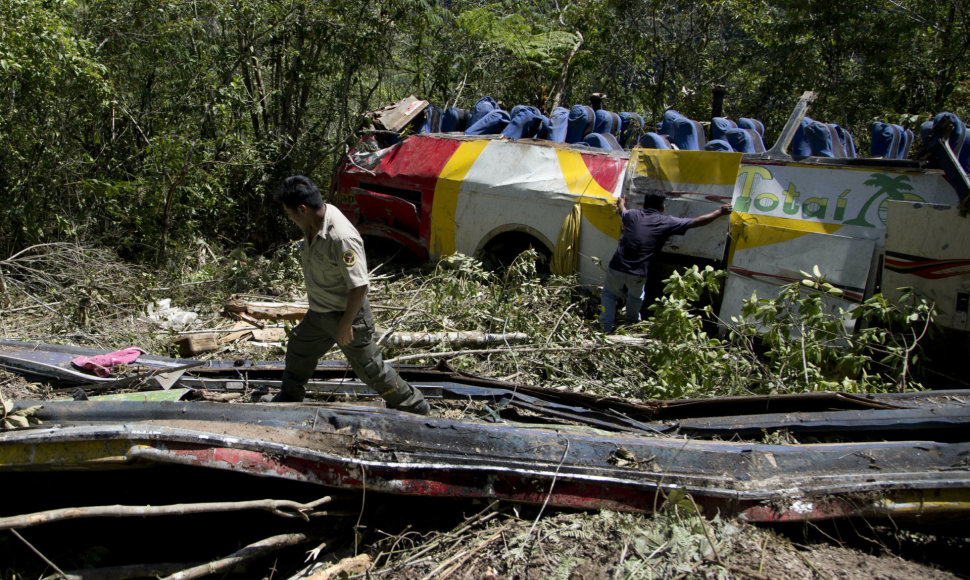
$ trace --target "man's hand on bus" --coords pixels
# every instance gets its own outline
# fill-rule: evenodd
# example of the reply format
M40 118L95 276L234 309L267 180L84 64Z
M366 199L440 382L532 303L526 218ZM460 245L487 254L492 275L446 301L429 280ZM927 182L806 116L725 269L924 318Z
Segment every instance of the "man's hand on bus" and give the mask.
M617 214L621 214L627 210L626 203L626 199L624 196L620 196L617 200Z

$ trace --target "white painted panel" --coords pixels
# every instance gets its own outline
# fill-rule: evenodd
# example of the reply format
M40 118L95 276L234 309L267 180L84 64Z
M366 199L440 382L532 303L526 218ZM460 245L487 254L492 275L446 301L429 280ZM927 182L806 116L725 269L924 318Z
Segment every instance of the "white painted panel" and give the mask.
M752 291L756 291L759 298L774 299L782 286L803 280L802 272L812 273L816 265L827 281L846 292L843 298L825 297L824 301L835 309L838 305L847 310L864 297L875 248L875 241L825 234L807 233L785 241L736 250L730 264L720 315L723 320L729 320L733 316L741 318L742 301L750 298ZM784 239L785 229L752 224L746 228L765 228L756 235L761 239L770 239L772 233Z
M888 207L886 251L883 273L883 293L891 300L898 300L900 287L911 287L937 306L937 323L943 326L963 330L970 330L968 315L968 302L970 298L970 216L961 216L957 208L892 202Z

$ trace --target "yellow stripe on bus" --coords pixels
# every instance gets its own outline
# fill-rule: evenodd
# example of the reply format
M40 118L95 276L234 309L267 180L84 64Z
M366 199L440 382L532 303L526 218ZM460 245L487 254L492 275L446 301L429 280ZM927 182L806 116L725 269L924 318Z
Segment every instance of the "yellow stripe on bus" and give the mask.
M742 154L737 153L679 150L634 149L630 157L637 159L636 172L669 183L733 186L737 180Z
M779 243L787 242L811 233L833 234L841 228L842 224L835 224L734 212L731 216L731 240L729 262L733 262L734 253L739 250L744 250Z
M580 197L582 216L599 231L614 238L618 238L621 232L621 223L616 211L616 205L613 199L613 192L607 190L600 185L591 174L580 152L557 149L557 154L562 174L570 194Z
M455 253L455 220L458 197L462 183L472 166L490 141L484 140L477 140L462 143L448 161L442 170L436 183L431 213L430 254L434 256L445 256Z

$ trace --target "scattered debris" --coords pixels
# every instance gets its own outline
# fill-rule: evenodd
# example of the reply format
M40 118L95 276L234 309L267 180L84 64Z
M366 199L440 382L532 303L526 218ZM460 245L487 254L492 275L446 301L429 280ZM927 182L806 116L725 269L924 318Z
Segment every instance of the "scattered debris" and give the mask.
M192 325L198 318L198 314L194 312L184 310L171 305L171 299L162 299L148 305L147 310L147 314L148 318L164 328L174 330L182 330Z

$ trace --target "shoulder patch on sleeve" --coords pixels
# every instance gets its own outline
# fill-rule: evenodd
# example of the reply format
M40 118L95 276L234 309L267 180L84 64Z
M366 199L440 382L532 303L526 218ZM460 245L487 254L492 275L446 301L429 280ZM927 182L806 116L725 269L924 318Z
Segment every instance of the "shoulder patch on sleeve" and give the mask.
M357 254L352 250L347 250L343 253L342 258L343 262L346 266L350 267L356 264L357 260Z

